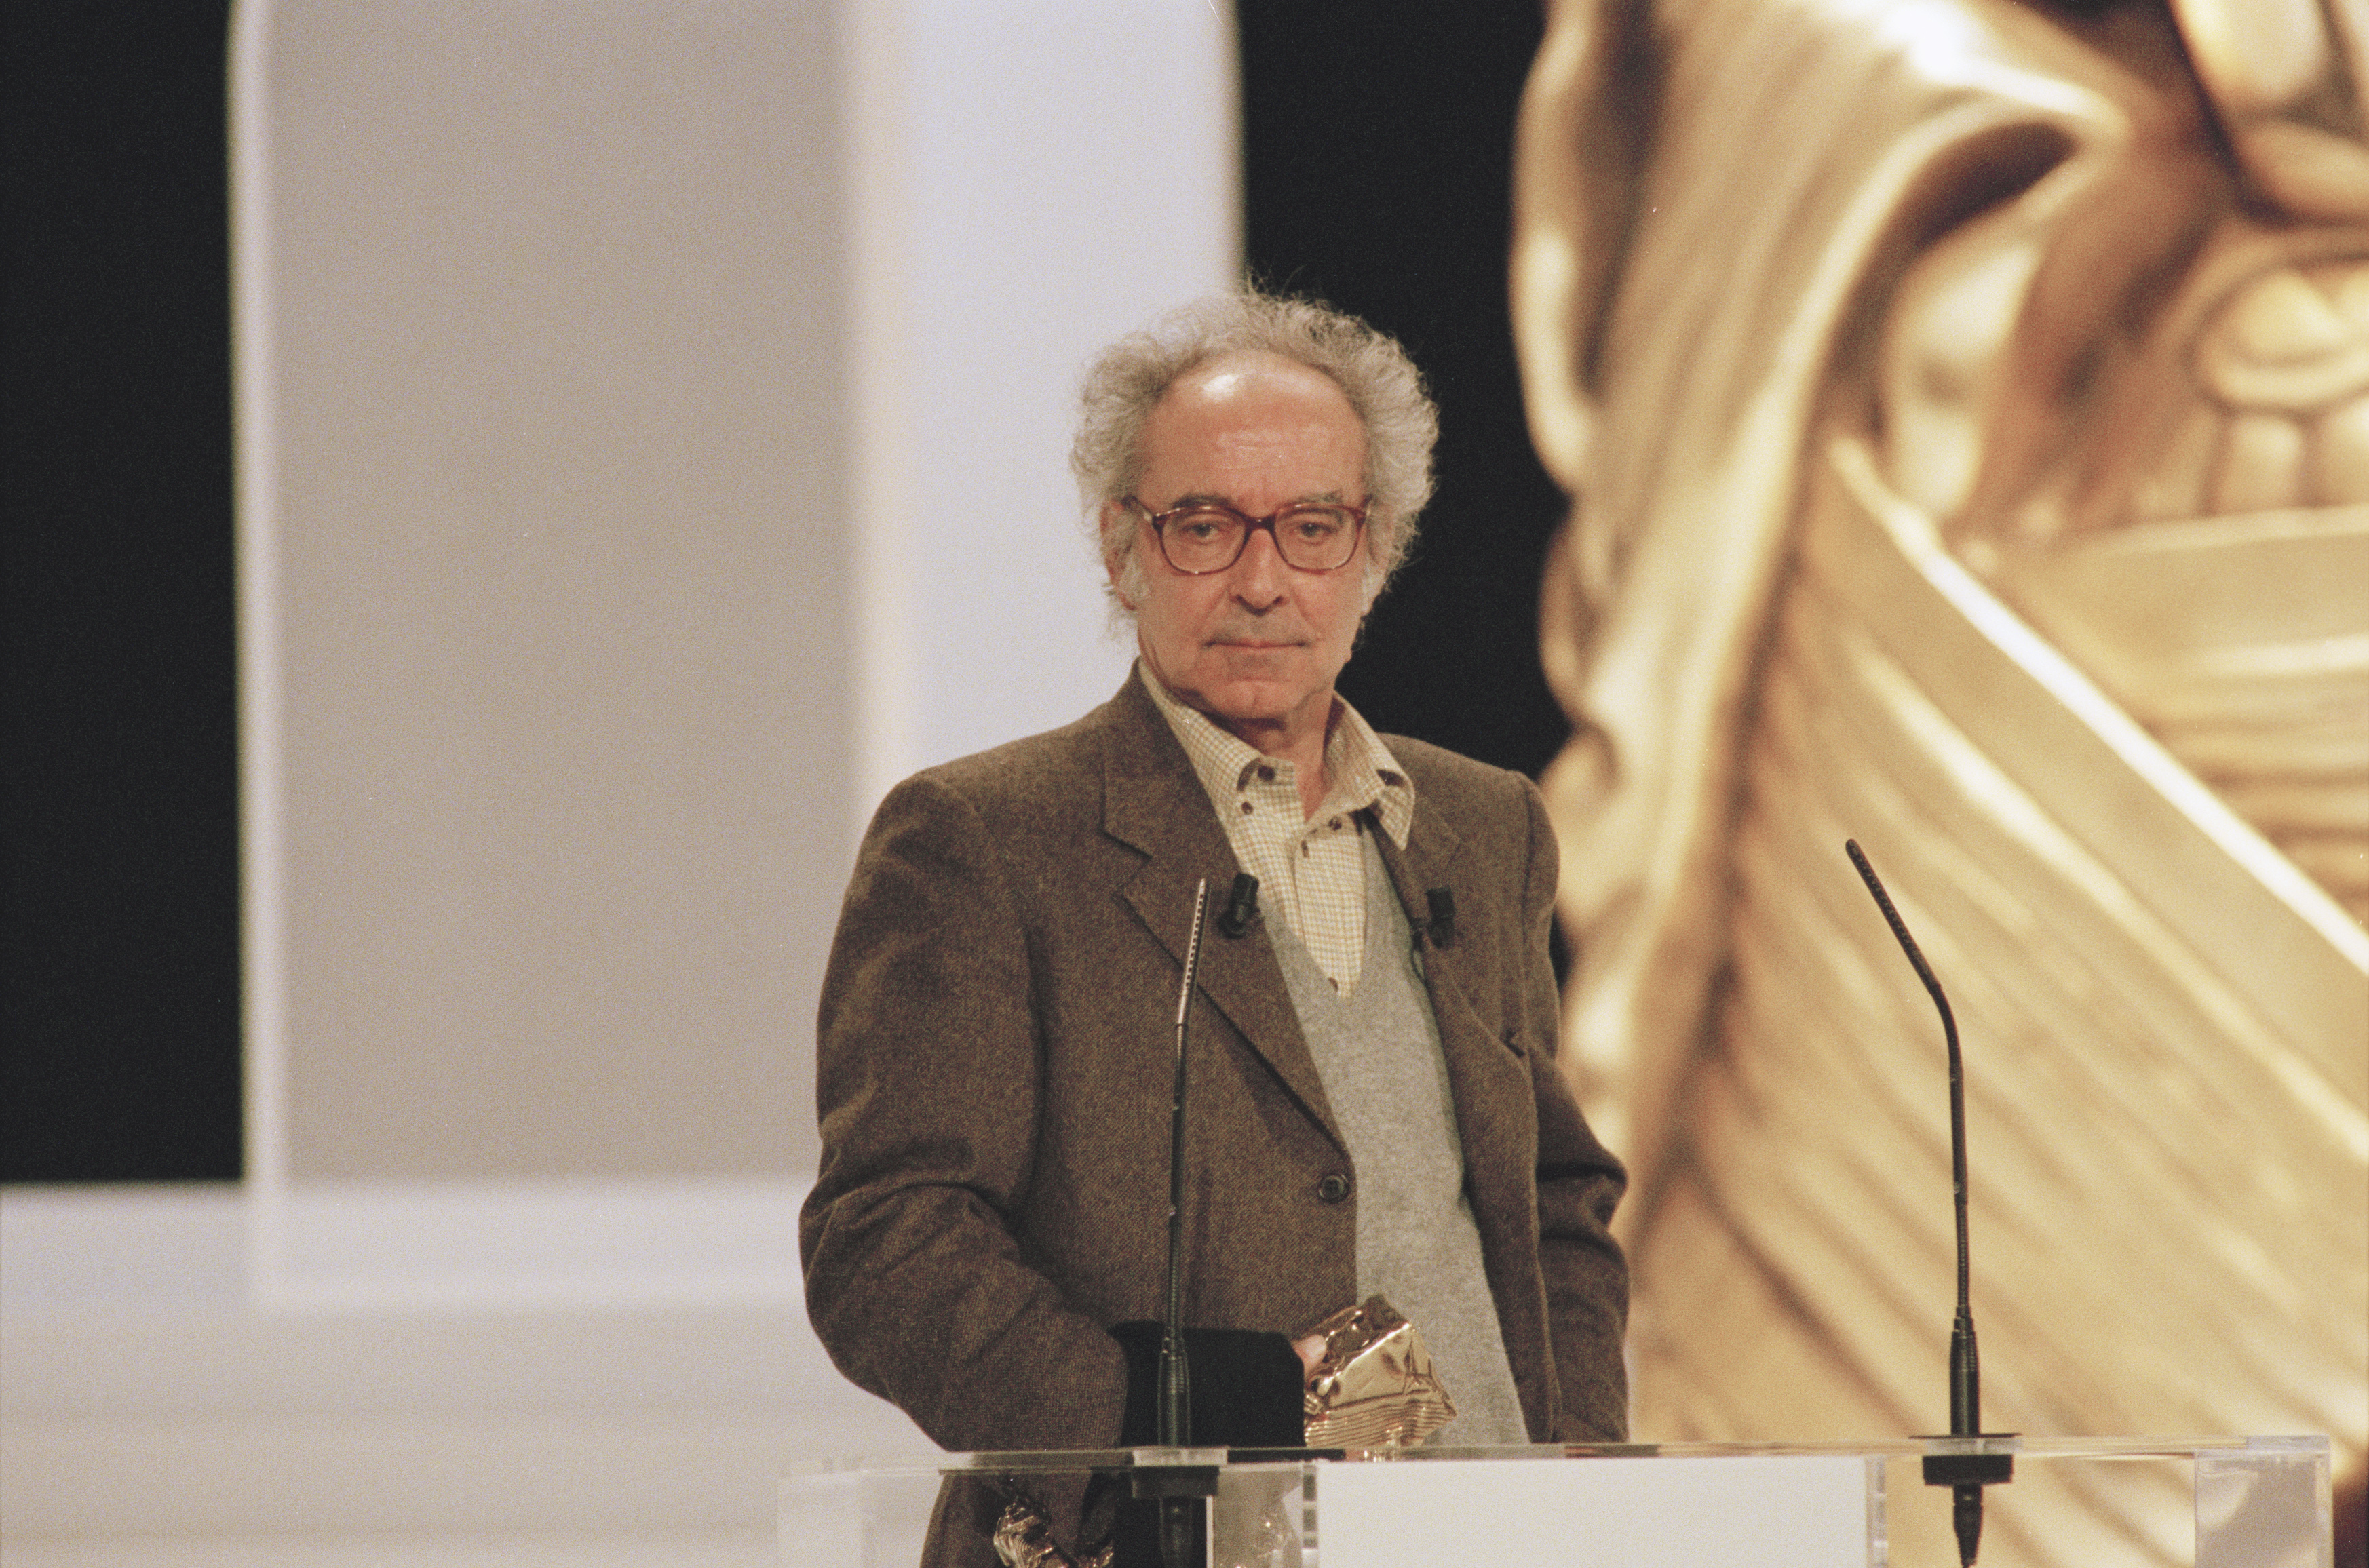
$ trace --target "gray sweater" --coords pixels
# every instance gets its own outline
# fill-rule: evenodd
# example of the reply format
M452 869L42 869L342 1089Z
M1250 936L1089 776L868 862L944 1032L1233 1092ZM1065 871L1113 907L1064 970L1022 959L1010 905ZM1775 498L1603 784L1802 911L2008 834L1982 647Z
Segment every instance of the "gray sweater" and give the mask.
M1459 1416L1429 1439L1450 1447L1525 1443L1528 1437L1485 1272L1479 1232L1464 1185L1465 1166L1448 1072L1412 932L1368 826L1364 834L1366 930L1363 966L1351 995L1344 999L1274 909L1264 921L1330 1105L1350 1151L1357 1203L1355 1246L1358 1299L1380 1293L1420 1332Z

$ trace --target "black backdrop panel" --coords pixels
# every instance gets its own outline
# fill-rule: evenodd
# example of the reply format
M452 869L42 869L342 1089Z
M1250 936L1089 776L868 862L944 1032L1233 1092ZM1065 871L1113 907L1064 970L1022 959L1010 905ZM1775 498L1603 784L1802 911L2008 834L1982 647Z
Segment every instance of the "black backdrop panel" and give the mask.
M1243 101L1246 256L1268 287L1320 297L1399 336L1425 372L1442 409L1437 486L1413 560L1376 609L1341 688L1375 724L1535 775L1562 744L1568 727L1545 686L1537 657L1537 581L1564 501L1531 452L1523 419L1505 299L1513 128L1520 88L1543 29L1538 7L1525 5L1321 4L1311 0L1242 0L1239 13Z
M241 1174L238 916L223 73L228 5L9 5L1 46L6 279L0 285L0 474L5 548L5 911L0 911L0 1176L10 1181L229 1179Z

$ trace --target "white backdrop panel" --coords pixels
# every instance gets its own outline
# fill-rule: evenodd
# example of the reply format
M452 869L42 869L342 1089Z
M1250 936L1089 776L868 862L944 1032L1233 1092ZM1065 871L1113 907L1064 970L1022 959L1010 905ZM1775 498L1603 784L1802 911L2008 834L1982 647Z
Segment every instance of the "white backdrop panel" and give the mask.
M1231 9L1193 0L913 0L851 15L868 89L855 124L858 189L874 210L859 226L860 365L882 414L864 422L864 530L876 562L866 631L872 675L862 813L908 771L1073 720L1114 692L1132 655L1132 641L1105 637L1101 574L1083 534L1066 461L1081 369L1095 349L1173 306L1230 283L1240 271L1238 138Z

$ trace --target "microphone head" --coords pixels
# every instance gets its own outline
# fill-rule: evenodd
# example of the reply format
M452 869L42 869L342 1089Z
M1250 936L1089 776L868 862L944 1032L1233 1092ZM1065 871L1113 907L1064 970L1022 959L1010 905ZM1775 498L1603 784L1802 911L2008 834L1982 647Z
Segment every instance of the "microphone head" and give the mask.
M1226 909L1218 918L1217 925L1220 932L1229 938L1240 938L1258 917L1257 895L1260 883L1256 877L1245 872L1237 875L1233 881Z
M1427 890L1426 896L1429 915L1427 929L1431 941L1438 947L1453 944L1456 934L1456 920L1452 890L1445 887Z

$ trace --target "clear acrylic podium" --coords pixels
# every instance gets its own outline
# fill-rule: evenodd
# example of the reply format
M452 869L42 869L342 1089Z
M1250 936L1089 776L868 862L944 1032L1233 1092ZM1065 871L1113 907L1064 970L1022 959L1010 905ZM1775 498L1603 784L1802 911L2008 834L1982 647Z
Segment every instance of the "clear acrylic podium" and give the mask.
M1922 1438L1850 1443L1608 1445L1411 1450L1390 1459L1238 1456L1218 1449L951 1455L898 1462L829 1461L799 1467L781 1483L781 1540L784 1568L910 1568L919 1562L933 1506L948 1478L1044 1488L1093 1472L1133 1480L1135 1471L1197 1470L1215 1483L1209 1533L1211 1568L1438 1568L1442 1564L1520 1564L1522 1568L1873 1568L1896 1562L1956 1566L1956 1551L1932 1540L1895 1557L1897 1513L1926 1499L1919 1466L1927 1456L2011 1453L2015 1479L1988 1489L1983 1565L2029 1562L2034 1524L2018 1517L2026 1500L2078 1497L2121 1545L2072 1543L2057 1561L2164 1562L2204 1568L2331 1568L2329 1442L2324 1437L2169 1438Z

